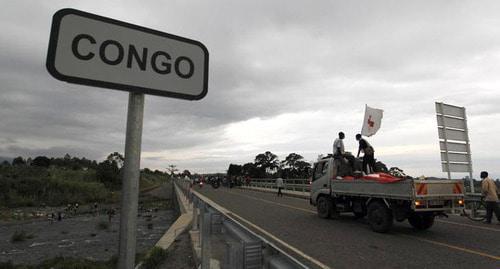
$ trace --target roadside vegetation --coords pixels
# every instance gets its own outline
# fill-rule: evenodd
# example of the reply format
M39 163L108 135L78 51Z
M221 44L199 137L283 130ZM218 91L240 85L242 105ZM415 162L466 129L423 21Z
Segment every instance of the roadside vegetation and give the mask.
M3 269L71 269L113 269L117 268L118 260L116 256L114 256L106 261L95 261L87 259L82 258L62 257L57 257L46 260L36 265L27 265L15 264L10 261L6 262L0 262L0 268ZM145 255L139 252L136 256L136 264L144 260ZM156 266L151 268L157 268Z
M108 230L110 226L109 222L103 221L101 221L97 223L96 228L98 230Z
M144 260L142 264L141 268L148 269L155 269L159 268L162 263L164 262L167 257L168 253L167 250L165 250L159 247L154 247L150 252L149 254Z
M21 242L25 241L29 239L33 239L35 237L34 234L28 234L27 232L23 231L15 231L10 240L13 243Z
M11 261L2 263L0 263L0 268L5 269L66 269L70 268L95 269L107 269L116 268L117 261L115 257L107 261L93 261L85 259L74 258L64 257L57 257L55 258L49 259L37 265L14 265Z
M85 204L97 202L102 203L108 203L117 202L117 193L121 189L122 168L124 160L122 155L116 152L109 155L104 161L100 162L83 158L72 157L67 154L61 158L50 158L43 156L39 156L34 159L18 157L11 162L5 161L0 164L0 207L9 208L37 206L61 206L74 203ZM157 170L153 171L147 168L141 171L141 178L140 185L141 189L154 187L169 179L169 175Z

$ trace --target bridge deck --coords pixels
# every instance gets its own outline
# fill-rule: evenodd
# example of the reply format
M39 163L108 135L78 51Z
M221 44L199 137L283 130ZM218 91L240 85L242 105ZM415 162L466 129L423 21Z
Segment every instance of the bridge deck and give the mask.
M244 219L252 223L265 231L262 235L269 237L269 235L286 242L285 249L289 246L298 250L304 254L301 258L293 249L289 253L315 268L314 259L332 268L500 268L500 225L487 225L470 221L462 217L452 216L447 219L437 219L435 224L430 230L421 232L415 231L407 222L395 223L393 230L387 234L380 234L372 232L365 219L356 220L350 215L343 215L340 220L327 220L317 217L314 207L309 206L308 200L290 197L278 197L274 194L241 189L213 188L207 186L194 189Z

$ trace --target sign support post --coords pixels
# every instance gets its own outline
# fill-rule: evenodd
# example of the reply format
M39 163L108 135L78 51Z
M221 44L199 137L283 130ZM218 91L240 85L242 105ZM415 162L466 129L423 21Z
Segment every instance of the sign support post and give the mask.
M472 161L471 154L468 154L469 169L470 183L471 189L471 193L475 193L475 189L472 168ZM469 139L468 132L466 132L466 142L467 152L471 152ZM467 124L467 120L466 111L464 107L464 123L466 130L468 129Z
M135 264L136 244L137 217L138 209L138 195L139 189L140 167L141 146L143 121L144 104L145 94L130 92L129 96L127 120L125 148L125 160L123 169L122 194L121 200L120 221L119 248L119 253L118 268L133 269Z

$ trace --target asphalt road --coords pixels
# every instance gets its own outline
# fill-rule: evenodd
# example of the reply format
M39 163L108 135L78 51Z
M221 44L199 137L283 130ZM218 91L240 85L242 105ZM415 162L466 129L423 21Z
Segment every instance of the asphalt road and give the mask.
M321 219L316 214L315 208L309 205L307 200L289 197L278 197L274 194L238 189L220 188L216 189L206 186L200 190L198 186L195 190L244 219L259 227L267 233L258 232L313 268L319 264L310 261L315 260L331 268L496 268L500 268L500 225L488 225L471 221L463 217L453 216L446 218L439 218L431 229L426 231L416 231L406 222L396 222L391 232L386 234L374 233L365 219L356 220L349 214L345 214L338 220ZM286 243L282 244L272 239L269 234ZM300 256L293 248L298 250L304 254Z

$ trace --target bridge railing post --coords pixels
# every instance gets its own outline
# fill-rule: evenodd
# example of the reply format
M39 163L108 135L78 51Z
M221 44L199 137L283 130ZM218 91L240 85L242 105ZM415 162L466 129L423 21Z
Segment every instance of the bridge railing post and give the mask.
M201 228L201 269L210 269L211 247L210 237L211 219L212 213L208 212L204 213L202 213L202 217L203 216Z
M199 200L195 199L193 201L193 213L192 226L192 230L194 231L198 231L198 220L199 218L198 213L199 215L198 208L198 201Z

